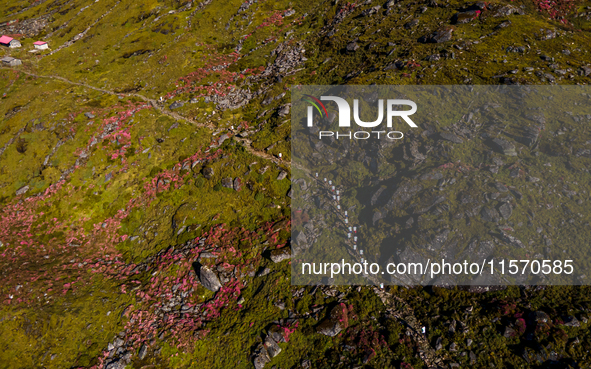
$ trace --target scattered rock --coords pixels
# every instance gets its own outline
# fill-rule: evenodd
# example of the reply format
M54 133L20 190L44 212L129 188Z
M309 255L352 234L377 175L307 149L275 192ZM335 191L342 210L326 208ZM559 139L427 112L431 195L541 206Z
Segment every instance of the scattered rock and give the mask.
M508 46L506 49L507 52L521 53L521 54L525 53L526 49L524 46Z
M210 167L204 167L202 175L203 173L204 178L209 179L211 179L214 175L214 169Z
M548 314L542 311L538 311L540 310L533 312L533 320L537 323L546 323L550 322L550 318Z
M291 254L289 249L287 248L289 247L283 247L283 248L275 250L274 250L270 253L270 257L273 262L278 263L291 258Z
M147 355L147 346L144 344L143 343L139 350L138 354L138 358L141 360L143 360Z
M504 184L497 182L496 182L494 185L494 186L498 191L502 193L510 191L509 190ZM499 165L503 165L501 164L496 164Z
M297 245L301 247L305 247L306 246L308 242L305 233L300 231L301 232L297 232L297 234L295 237L295 241Z
M530 147L532 147L537 141L539 137L540 132L540 128L536 127L529 126L525 128L524 127L523 135L520 141L524 144Z
M95 117L95 115L89 112L85 112L87 113L84 113L85 117L87 117L89 119L94 119Z
M452 27L444 27L428 35L420 37L418 41L422 43L441 43L451 41L452 37L452 34L454 30Z
M438 351L442 349L443 349L442 338L443 337L439 337L436 339L435 346L435 350Z
M269 268L263 268L255 274L255 277L260 277L268 275L271 271Z
M411 217L405 222L405 224L407 228L411 228L414 223L414 219L415 218Z
M498 9L493 16L496 17L500 17L514 15L512 14L524 15L525 13L523 10L515 6L511 5L507 5Z
M482 10L480 11L488 10L488 6L490 5L490 2L484 1L479 1L470 7L472 9Z
M452 23L457 24L463 24L468 23L474 20L480 16L481 12L481 10L471 10L469 11L457 13L452 17Z
M439 171L435 172L427 173L420 177L421 180L439 180L443 178L443 174Z
M517 151L516 153L515 147L512 143L504 139L500 138L496 138L491 141L494 143L496 149L500 152L508 156L517 156Z
M167 132L171 132L170 131L179 127L179 123L178 122L174 122L170 127L171 128L168 128Z
M513 328L506 326L503 335L506 338L512 338L516 336L517 335L516 331Z
M260 344L255 351L254 355L254 360L253 362L255 369L263 369L266 364L271 361L271 358L267 350L263 344Z
M122 360L117 359L108 363L105 367L105 369L125 369L126 365L127 366L126 362Z
M273 358L277 356L282 350L277 343L286 342L278 326L274 326L269 329L269 332L262 343L258 345L253 356L254 358L253 362L256 369L262 369Z
M408 152L413 159L419 161L424 160L428 157L419 151L418 143L415 141L411 141L409 145L408 146ZM406 147L405 145L404 150L404 156L406 160L408 157Z
M400 60L398 60L394 62L389 64L383 69L384 71L401 69L404 68L404 62Z
M513 211L511 204L507 203L503 203L499 208L499 212L504 219L509 219L512 213L512 209Z
M548 62L553 62L554 60L554 58L544 54L545 55L541 55L540 58L541 59Z
M490 283L487 279L495 277L485 276L479 276L473 281L471 286L465 288L468 292L473 293L479 293L477 294L491 292L504 290L508 287L501 285L490 285ZM503 283L498 279L494 282L499 283Z
M409 30L416 27L419 23L419 19L415 19L417 18L414 19L410 21L405 24L404 23L404 28L408 30Z
M286 171L281 171L278 175L277 180L282 180L286 178L288 174Z
M348 324L348 320L346 308L342 304L334 307L331 311L328 317L326 318L316 327L316 331L321 334L328 336L333 337L340 333L343 329L347 328Z
M268 352L270 357L272 358L278 355L281 351L281 349L278 344L275 340L271 335L268 335L265 340L264 345Z
M499 218L499 214L494 208L490 207L483 207L481 211L481 219L487 222L498 222Z
M552 74L543 72L541 71L536 71L535 74L543 81L548 81L552 83L553 83L557 80L556 79Z
M368 9L364 10L361 15L364 16L369 16L377 13L382 7L379 5Z
M477 360L477 358L476 354L472 351L469 352L470 365L472 365L476 364Z
M523 248L525 247L523 243L520 240L504 231L505 230L500 229L499 231L501 235L500 239L505 242L511 245L516 247Z
M291 106L291 104L286 104L282 106L281 106L278 111L278 115L282 117L283 117L289 114Z
M239 88L235 88L235 89L224 95L223 96L215 95L209 101L206 96L205 102L212 101L216 103L216 108L219 110L231 110L239 108L247 104L253 96L250 92Z
M347 51L352 52L357 51L355 50L359 49L359 45L355 42L351 42L347 44L346 49Z
M177 101L175 102L174 102L168 107L172 110L182 107L185 104L182 102Z
M222 186L226 188L233 189L233 181L231 177L225 177L227 178L223 178L221 182Z
M583 66L578 70L579 75L583 76L587 76L591 75L591 67L587 66Z
M442 132L440 135L443 139L451 142L459 144L463 143L463 139L451 133L447 132Z
M576 317L572 316L566 316L562 318L563 320L563 325L569 327L580 327L580 323Z
M236 177L233 182L233 186L234 190L239 191L242 189L242 180L238 177Z
M548 40L553 39L557 37L557 34L555 30L545 29L540 29L541 33L538 38L540 39L538 40Z
M217 142L217 145L215 146L221 146L223 142L229 138L229 135L225 133L223 134L222 134L219 138Z
M497 30L509 27L512 24L511 21L505 21L501 23L495 27L495 30Z
M457 321L454 319L453 318L449 325L448 331L453 334L454 333L456 332L456 327ZM453 344L450 346L456 347L455 343L451 343Z
M19 196L24 194L29 190L29 186L27 185L23 187L22 187L16 191L16 196Z
M113 343L115 348L118 348L124 345L125 341L122 338L118 337L113 341Z

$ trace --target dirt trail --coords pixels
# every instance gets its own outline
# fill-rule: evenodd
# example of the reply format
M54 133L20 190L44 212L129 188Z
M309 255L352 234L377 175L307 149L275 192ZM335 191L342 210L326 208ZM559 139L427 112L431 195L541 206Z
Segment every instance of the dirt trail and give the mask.
M417 342L419 355L428 368L437 368L444 367L444 363L443 359L431 346L427 338L420 330L423 326L415 316L411 307L402 299L388 292L377 287L373 287L374 291L382 301L386 308L387 314L402 322L407 327L407 333Z
M379 287L382 281L373 275L369 274L367 278L373 285L373 290L380 299L386 308L386 314L399 321L406 327L406 333L414 339L417 344L420 357L424 361L428 368L438 368L444 366L444 358L435 351L431 346L427 338L422 332L423 325L415 315L411 306L407 304L404 300ZM315 178L309 170L294 162L293 166L298 169L303 171L312 181L316 181L318 185L330 194L329 186L319 178ZM357 263L361 262L360 255L354 250L352 242L349 240L345 242L348 246L347 252ZM344 222L345 217L338 212L335 201L333 208L341 220L341 225L345 232L349 225Z
M387 309L387 313L402 322L407 327L407 331L418 344L421 358L429 368L434 368L439 366L443 366L443 358L439 356L431 346L424 335L420 333L421 325L413 312L411 307L399 298L377 287L373 287L375 292L383 302ZM156 100L148 98L142 95L135 93L118 93L114 91L92 86L85 83L75 82L59 76L51 75L41 75L12 68L0 67L0 69L4 69L17 71L33 77L53 79L69 84L87 88L107 94L118 96L135 97L149 103L162 114L170 117L176 120L187 122L197 127L209 128L213 131L216 127L211 123L198 122L193 119L182 116L179 114L168 110ZM254 149L250 140L233 136L234 140L243 146L251 154L266 160L273 161L277 166L290 168L290 163L258 150ZM312 177L308 170L304 168L299 168L304 170L308 176ZM377 284L379 282L376 278L373 282Z
M420 356L428 367L432 368L443 365L443 360L430 345L425 336L420 332L421 324L415 316L411 307L402 300L395 296L377 287L373 287L375 292L383 302L387 309L387 313L402 322L407 328L408 332L418 344L420 352ZM71 81L63 77L52 75L41 75L11 68L6 68L2 67L1 69L7 69L21 72L27 75L39 78L45 78L58 80L68 84L84 87L107 94L118 96L136 97L149 103L163 114L177 120L187 122L197 127L202 127L214 130L216 127L210 122L205 123L199 122L168 110L156 100L148 98L142 95L134 93L120 93L78 82ZM239 143L250 153L256 156L273 162L282 167L290 167L290 163L258 150L254 149L250 140L234 136L234 140ZM304 170L308 176L312 177L308 170L300 167ZM379 282L376 278L373 282L377 284Z
M135 97L149 103L162 114L179 121L185 121L197 127L214 130L217 128L210 122L198 122L191 118L185 117L177 113L170 111L156 100L144 96L136 93L118 93L114 91L93 86L85 83L75 82L60 76L50 75L41 75L13 68L0 67L0 69L11 70L15 71L34 77L58 80L68 84L84 87L107 94L118 96ZM277 166L290 168L290 163L261 151L254 149L250 140L234 136L234 140L244 146L247 151L253 155L274 162Z

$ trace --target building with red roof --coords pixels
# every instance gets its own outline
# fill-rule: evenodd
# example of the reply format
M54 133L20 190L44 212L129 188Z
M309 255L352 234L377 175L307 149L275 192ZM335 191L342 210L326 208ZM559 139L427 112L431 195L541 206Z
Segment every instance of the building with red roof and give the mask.
M47 42L41 41L37 41L33 43L36 50L37 49L41 49L41 50L49 48Z
M14 48L21 47L21 42L11 37L4 35L0 37L0 45L7 47Z

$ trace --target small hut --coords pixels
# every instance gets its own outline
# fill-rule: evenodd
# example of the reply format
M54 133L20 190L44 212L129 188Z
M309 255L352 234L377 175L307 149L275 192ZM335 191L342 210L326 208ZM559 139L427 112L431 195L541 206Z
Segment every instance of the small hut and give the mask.
M7 56L0 59L3 65L11 66L12 67L17 66L22 64L21 60L8 56Z
M3 36L0 37L0 45L11 48L14 48L21 47L21 42L11 37L3 35Z
M47 42L41 41L37 41L33 43L36 50L37 49L44 50L44 49L48 49L48 45Z

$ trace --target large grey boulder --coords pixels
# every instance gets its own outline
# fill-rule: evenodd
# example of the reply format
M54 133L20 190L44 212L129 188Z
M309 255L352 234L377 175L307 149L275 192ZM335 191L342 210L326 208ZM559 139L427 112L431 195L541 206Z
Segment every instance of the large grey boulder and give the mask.
M201 283L205 288L211 291L216 292L222 287L222 285L216 273L208 267L204 265L200 265L199 272L198 276Z
M321 334L328 336L333 337L337 335L343 330L347 328L348 324L348 318L346 308L342 304L334 307L331 311L328 317L323 320L316 328L316 331Z
M280 249L274 250L270 253L270 257L273 262L275 263L279 263L285 260L287 260L291 258L291 253L288 247L285 247Z

